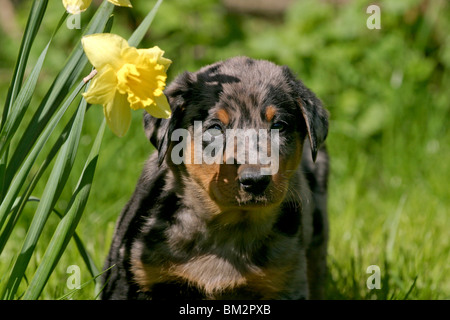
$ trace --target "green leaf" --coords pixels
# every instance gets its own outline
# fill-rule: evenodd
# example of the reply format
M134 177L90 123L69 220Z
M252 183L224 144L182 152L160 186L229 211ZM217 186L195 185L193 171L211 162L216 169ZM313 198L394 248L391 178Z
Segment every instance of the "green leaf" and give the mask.
M43 1L34 1L23 37L12 79L3 110L2 118L0 124L0 129L3 129L9 113L12 108L22 84L23 79L28 59L32 44L40 26L47 7L48 0ZM7 187L4 182L6 176L8 152L6 152L8 148L4 147L2 142L0 157L0 198L1 200Z
M2 233L0 236L0 255L3 250L10 235L24 207L31 195L36 185L49 165L53 160L62 145L66 140L70 132L72 124L76 115L74 114L69 122L66 126L56 142L47 156L33 177L31 182L28 186L24 194L21 198L21 204L11 211L9 219L7 225L3 228ZM105 31L109 32L112 26L113 16L110 16L107 22L105 27ZM54 35L56 32L63 21L62 18ZM43 57L45 53L41 53L41 57ZM18 102L20 99L20 94L17 100ZM11 129L12 133L16 129ZM21 93L25 88L25 86L21 91ZM86 108L89 109L90 105ZM31 74L29 78L31 78Z
M40 73L49 48L56 34L68 14L64 13L57 26L51 38L40 55L32 71L27 79L25 84L21 89L17 96L12 103L12 107L2 125L0 135L0 157L4 154L10 141L16 132L17 129L22 120L25 113L30 103L35 90Z
M57 228L53 236L41 262L33 278L24 295L23 299L36 299L38 298L66 247L74 233L83 212L88 199L93 179L97 161L105 126L105 121L103 121L83 171L66 213Z
M3 199L3 196L6 189L4 182L5 178L6 170L7 166L7 162L9 151L7 147L6 149L2 156L0 156L0 201L4 200ZM1 224L0 226L1 228Z
M24 33L15 68L5 104L2 117L1 127L3 127L9 112L21 87L28 59L32 44L38 31L48 4L48 0L35 0L31 9L26 28Z
M13 229L21 214L27 202L32 198L31 195L35 188L38 182L46 170L57 154L59 150L66 140L69 135L71 129L76 116L76 113L75 113L65 127L50 151L41 164L39 168L33 176L22 196L17 198L10 212L8 221L1 232L0 239L0 256L11 234ZM88 105L87 110L88 110L91 105Z
M14 176L39 136L69 92L71 87L75 84L87 63L87 60L80 42L72 52L65 65L56 78L34 115L31 121L27 127L11 157L6 170L4 182L4 188L8 188ZM115 6L110 3L105 1L99 8L89 24L84 34L90 34L103 31L109 20L112 11Z
M415 288L418 277L419 276L416 276L413 281L413 282L408 291L403 299L406 300L408 300L409 295L410 295L414 288Z
M13 299L33 253L38 240L46 223L48 218L66 183L74 163L82 128L86 106L86 102L83 98L78 108L77 115L73 124L68 138L59 153L50 176L46 184L42 197L25 238L20 253L11 273L9 280L6 286L7 294L6 299Z
M99 271L94 261L88 252L83 242L76 232L73 235L73 239L81 256L85 263L88 270L93 277L98 276ZM40 202L40 199L32 196L27 197L29 198L18 197L13 206L12 211L17 210L19 206L29 202ZM61 219L63 219L63 215L57 210L53 207L53 212ZM14 258L11 262L11 268L14 261ZM0 283L2 282L2 278L0 278Z
M150 27L157 12L163 0L158 0L154 7L153 8L147 15L138 28L134 31L132 35L128 40L129 45L132 46L137 47L144 37Z
M22 197L18 197L15 202L10 212L8 221L1 232L0 239L0 256L9 238L11 233L23 210L26 204L29 200L28 199L32 198L31 195L35 188L38 182L46 170L57 154L61 147L67 139L69 135L71 129L76 116L76 113L75 113L65 127L50 151L41 164L39 168L34 175L25 190ZM88 105L87 110L89 109L90 105Z
M39 138L36 144L32 149L26 160L15 177L5 197L0 206L0 229L1 229L12 207L14 202L28 175L37 157L47 142L51 134L68 108L81 91L84 86L84 82L80 82L80 83L66 100L60 109L51 120L49 124Z
M50 41L42 52L36 64L14 103L11 112L7 118L1 131L0 136L0 156L3 156L7 146L17 129L22 119L34 93L41 69L49 47Z

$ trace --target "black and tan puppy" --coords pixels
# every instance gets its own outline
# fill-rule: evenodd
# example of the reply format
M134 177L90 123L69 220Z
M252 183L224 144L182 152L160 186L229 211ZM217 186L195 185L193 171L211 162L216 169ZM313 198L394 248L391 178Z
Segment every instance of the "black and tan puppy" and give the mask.
M287 67L281 67L267 61L237 57L205 67L194 73L183 73L165 90L173 113L169 120L154 118L145 113L144 120L146 135L159 150L153 153L145 166L134 193L119 218L105 269L115 265L103 276L106 284L102 294L103 299L311 299L322 298L325 277L328 228L326 203L328 159L323 143L328 132L328 116L319 99L294 76ZM198 145L194 131L213 132L214 139L222 138L223 144L230 143L226 136L232 129L276 130L278 134L277 145L276 170L263 174L261 169L269 165L260 161L255 163L226 161L210 163L193 161ZM184 136L183 149L178 145L182 139L174 134L179 128L190 134ZM208 147L202 139L200 149ZM269 138L266 147L273 144Z

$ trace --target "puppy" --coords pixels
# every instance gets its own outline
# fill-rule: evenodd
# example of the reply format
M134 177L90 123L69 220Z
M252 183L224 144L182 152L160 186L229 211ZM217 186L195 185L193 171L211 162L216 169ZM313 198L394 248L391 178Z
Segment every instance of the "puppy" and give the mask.
M104 283L102 299L318 299L323 297L326 272L326 258L328 234L327 202L328 157L323 143L328 133L328 114L317 97L285 66L281 67L267 61L238 57L207 66L194 73L183 73L165 91L172 109L172 117L168 119L157 119L145 113L144 122L146 135L157 149L148 160L131 199L123 210L117 224L110 251L105 264ZM249 161L250 137L249 132L267 132L266 141L260 135L254 144L256 152L264 149L270 161ZM200 157L208 148L213 161ZM242 137L240 145L232 143ZM208 143L214 141L214 149Z

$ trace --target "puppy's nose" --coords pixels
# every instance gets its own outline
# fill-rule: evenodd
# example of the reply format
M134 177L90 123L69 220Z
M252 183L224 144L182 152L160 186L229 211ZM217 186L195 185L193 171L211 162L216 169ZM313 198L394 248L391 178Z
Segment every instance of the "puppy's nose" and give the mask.
M271 179L271 175L262 175L260 168L256 167L246 167L238 173L239 181L241 186L244 191L257 195L261 194L265 191L269 184Z

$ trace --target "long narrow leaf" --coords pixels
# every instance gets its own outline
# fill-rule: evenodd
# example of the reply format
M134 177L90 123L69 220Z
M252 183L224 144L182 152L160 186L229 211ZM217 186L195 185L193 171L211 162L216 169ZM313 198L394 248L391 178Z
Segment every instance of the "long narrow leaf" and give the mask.
M2 127L19 91L20 90L32 44L38 31L48 4L48 0L35 0L31 9L27 24L22 40L21 47L20 47L17 61L8 93L3 112L1 126Z
M25 84L14 103L14 105L9 116L6 120L5 124L2 129L0 135L0 156L3 156L7 146L13 135L13 134L17 129L30 102L35 89L40 72L50 44L50 41L41 54L35 66L27 80Z
M73 235L73 239L81 256L85 263L87 268L90 273L92 277L94 277L99 274L99 270L90 254L89 254L87 249L83 242L76 232L74 232ZM64 215L57 211L58 210L53 209L53 210L57 216L61 219L63 219ZM30 197L27 201L39 201L39 199L34 197Z
M97 161L105 126L105 120L102 125L92 148L79 182L77 187L73 195L66 214L59 224L44 255L43 259L38 268L33 278L24 295L23 299L37 299L42 291L56 265L63 253L79 222L88 199L95 171Z
M76 232L73 233L73 239L81 256L85 263L88 270L92 277L98 276L99 270L94 261L83 242ZM36 197L31 196L25 199L21 198L17 198L12 210L16 210L22 203L35 202L40 202L40 199ZM64 215L54 208L53 207L53 212L62 220ZM14 261L13 259L11 262L11 268ZM2 282L2 278L0 276L0 283Z
M7 165L8 153L9 155L8 149L10 148L5 148L6 150L4 151L2 156L0 156L0 201L4 200L3 199L4 193L6 189L5 185L4 184L5 177Z
M0 136L0 156L3 156L4 153L8 144L12 138L22 120L26 110L30 103L35 90L40 73L49 48L57 32L60 28L67 14L64 13L48 43L40 55L32 71L15 99L12 103L12 107L2 125Z
M406 300L408 300L409 295L410 295L414 288L415 288L418 277L419 276L416 276L413 281L413 282L408 291L404 297L403 299Z
M5 175L4 184L5 188L8 188L15 174L36 141L37 137L42 132L52 116L69 92L71 87L75 84L88 61L84 53L80 42L73 51L65 65L53 83L37 110L19 142L17 147L11 157ZM112 11L115 6L105 0L95 14L87 28L84 34L89 34L103 31L110 17Z
M18 220L23 209L27 201L30 197L36 185L49 165L53 160L62 145L66 140L70 132L72 124L76 115L74 114L69 122L66 126L61 134L58 139L53 146L51 150L33 177L24 194L21 198L21 204L15 207L15 209L11 210L9 219L6 226L3 229L0 235L0 256L12 231L15 225ZM105 29L106 32L109 32L112 26L113 16L110 16L106 24ZM59 25L52 37L57 33L55 32L59 29ZM88 110L91 105L88 105L87 108ZM63 19L61 19L60 24L62 23Z
M142 40L150 27L157 12L163 0L158 0L153 9L149 12L145 18L135 31L134 31L132 35L128 40L129 45L137 47Z
M62 107L60 108L42 134L39 138L37 143L32 149L24 164L16 176L0 206L0 229L1 229L26 179L37 157L48 140L48 139L66 111L73 101L78 95L85 84L81 81L80 83L66 100Z
M11 273L10 278L6 287L8 293L6 299L13 299L33 253L35 247L50 214L59 197L68 178L75 160L76 153L78 148L86 107L86 101L82 99L78 108L77 115L73 124L68 138L59 153L53 169L45 187L42 197L25 238L21 251Z
M28 59L32 44L42 21L45 12L47 7L48 0L35 0L33 3L22 40L21 47L20 47L17 61L4 106L0 126L1 130L5 124L6 120L18 93L21 87ZM7 164L8 154L7 150L3 150L0 156L0 200L3 199L3 196L7 188L5 183L7 168ZM2 148L2 149L9 149L7 148Z
M1 231L0 240L0 256L2 252L24 208L36 186L48 167L55 157L63 144L64 144L68 137L74 121L76 116L75 113L65 127L50 151L32 178L22 196L16 199L16 202L10 212L8 221Z

